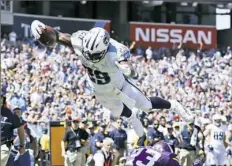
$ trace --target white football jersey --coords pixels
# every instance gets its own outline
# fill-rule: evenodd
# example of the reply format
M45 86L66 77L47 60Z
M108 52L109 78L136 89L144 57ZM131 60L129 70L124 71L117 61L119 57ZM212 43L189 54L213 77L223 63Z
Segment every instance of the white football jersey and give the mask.
M110 91L114 88L118 88L121 89L125 80L125 78L123 74L118 68L115 64L116 61L120 61L125 59L125 57L130 55L129 49L125 46L112 39L110 39L110 44L105 56L101 61L96 63L91 63L93 62L89 61L83 56L82 51L83 50L82 41L84 37L88 31L84 31L80 30L75 33L72 34L71 38L71 42L75 52L80 58L82 64L87 70L89 78L89 82L92 87L94 91L101 92Z
M223 126L220 126L218 127L213 124L211 125L210 126L210 145L214 147L216 149L225 149L224 141L225 137L225 128L224 130Z

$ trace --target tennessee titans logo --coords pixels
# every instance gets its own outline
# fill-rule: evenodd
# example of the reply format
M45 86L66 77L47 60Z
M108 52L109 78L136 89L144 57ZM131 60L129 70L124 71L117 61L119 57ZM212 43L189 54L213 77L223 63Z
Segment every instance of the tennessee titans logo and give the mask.
M103 38L103 43L106 45L108 45L109 41L109 36L110 35L106 34L105 35Z

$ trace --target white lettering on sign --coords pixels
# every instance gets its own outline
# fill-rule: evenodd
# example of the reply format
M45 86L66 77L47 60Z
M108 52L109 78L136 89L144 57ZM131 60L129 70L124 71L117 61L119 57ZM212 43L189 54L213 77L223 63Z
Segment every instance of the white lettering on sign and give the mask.
M136 28L135 32L136 30L135 34L136 32L136 41L139 41L139 36L141 36L143 41L149 42L150 40L150 30L151 29L147 28L146 29L145 35L143 29L140 28Z
M166 28L147 28L143 29L138 27L136 28L135 29L135 40L138 41L143 40L141 41L148 42L155 42L166 43L164 42L178 43L182 42L184 43L191 42L195 44L202 42L208 45L212 44L212 32L210 31L205 31L207 32L200 30L196 30L196 32L192 30L186 30L184 33L182 29L170 29L170 30Z
M204 31L198 31L198 35L197 39L198 37L198 42L204 41L206 45L207 43L208 45L211 44L212 40L212 32L208 31L206 36L206 33Z
M29 37L29 33L31 37L30 25L29 24L21 23L21 28L24 28L24 35L25 37Z
M174 29L170 31L170 36L172 36L172 39L171 37L170 42L175 43L177 43L182 40L182 36L180 35L182 32L182 30L180 29Z
M157 32L157 42L168 42L169 40L168 29L158 29Z
M31 30L30 29L30 25L29 24L21 23L21 28L25 29L24 30L24 37L32 37ZM59 31L61 29L60 26L55 26L57 27L53 27L54 29Z
M185 34L183 39L183 43L192 42L193 43L197 43L197 41L195 37L194 32L191 30L187 30Z

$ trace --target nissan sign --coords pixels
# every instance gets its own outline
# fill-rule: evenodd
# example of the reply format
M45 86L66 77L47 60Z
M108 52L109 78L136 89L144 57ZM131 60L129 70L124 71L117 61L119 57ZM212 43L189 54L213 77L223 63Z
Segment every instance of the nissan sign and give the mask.
M130 22L130 38L132 41L136 41L139 45L146 47L150 46L154 48L164 47L168 47L170 48L172 47L174 43L179 43L178 44L182 42L185 45L190 48L196 48L198 47L200 43L202 43L204 49L216 48L217 46L217 34L216 27L212 26L191 25L171 24L162 24L148 23L144 23Z

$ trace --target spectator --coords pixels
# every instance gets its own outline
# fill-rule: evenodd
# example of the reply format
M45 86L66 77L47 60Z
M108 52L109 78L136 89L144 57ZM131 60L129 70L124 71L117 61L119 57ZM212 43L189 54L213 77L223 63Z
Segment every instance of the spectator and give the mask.
M88 125L89 133L89 137L90 135L89 140L89 150L91 155L93 155L97 150L95 138L95 134L97 129L96 130L97 126L96 128L93 123L91 123Z
M150 48L149 46L145 52L147 60L148 60L152 59L152 54L153 54L151 46Z
M141 56L143 56L144 52L142 48L140 46L136 48L136 55Z
M159 125L160 123L158 130L165 135L169 132L167 132L166 123L166 118L163 116L161 116L160 118L160 122Z
M94 146L96 149L97 150L101 149L103 141L105 137L105 136L104 132L106 128L106 124L101 123L97 131L96 132L95 136L94 134L95 141L95 145Z
M148 117L148 125L152 125L154 122L154 113L153 112L149 112L148 115L147 119Z
M176 150L175 150L179 145L178 139L173 135L173 127L172 126L168 126L167 128L168 134L164 136L164 141L167 142L172 148L174 153Z
M199 155L202 155L204 152L204 140L202 131L200 131L199 127L193 124L188 124L190 125L185 125L183 129L181 130L180 139L181 139L180 146L180 150L179 154L180 160L181 165L186 166L192 166L192 165L196 159L198 154L197 151L197 150L199 151ZM196 140L196 141L195 144L193 144L192 139ZM194 133L194 131L197 131L197 133ZM200 135L202 135L201 138L200 140ZM198 130L195 130L196 129ZM196 139L195 138L196 136Z
M11 97L10 103L11 107L11 109L13 109L17 107L18 107L24 111L26 110L26 103L24 99L23 98L23 97L17 95L19 94L15 93L15 95Z
M83 153L82 148L84 148L86 141L88 138L88 133L84 130L80 128L79 127L80 119L78 118L73 118L72 121L71 125L71 129L67 131L66 132L64 136L62 143L61 141L62 155L65 159L65 165L70 166L72 165L77 166L83 166L85 162L85 153ZM64 143L67 143L67 147L66 148Z
M105 138L103 141L103 145L101 149L102 150L97 151L97 153L95 153L94 158L95 166L109 166L114 164L112 164L113 158L112 160L113 155L112 152L112 148L114 141L110 138Z
M112 165L116 165L119 164L119 160L121 156L122 158L125 152L126 154L127 142L127 135L126 131L122 129L123 120L120 118L116 120L117 124L117 128L113 130L109 133L109 135L113 140L114 141L113 148L113 158Z
M159 121L157 120L155 120L153 126L153 128L148 128L148 145L151 146L152 146L156 143L164 139L164 137L162 133L158 130L159 126Z
M39 151L40 157L40 162L41 160L40 166L47 166L48 162L49 164L49 160L50 144L50 138L48 134L48 129L44 129L43 131L43 135L41 137L39 142L40 144L40 153Z
M9 39L12 44L15 45L16 43L17 35L13 30L9 35Z

